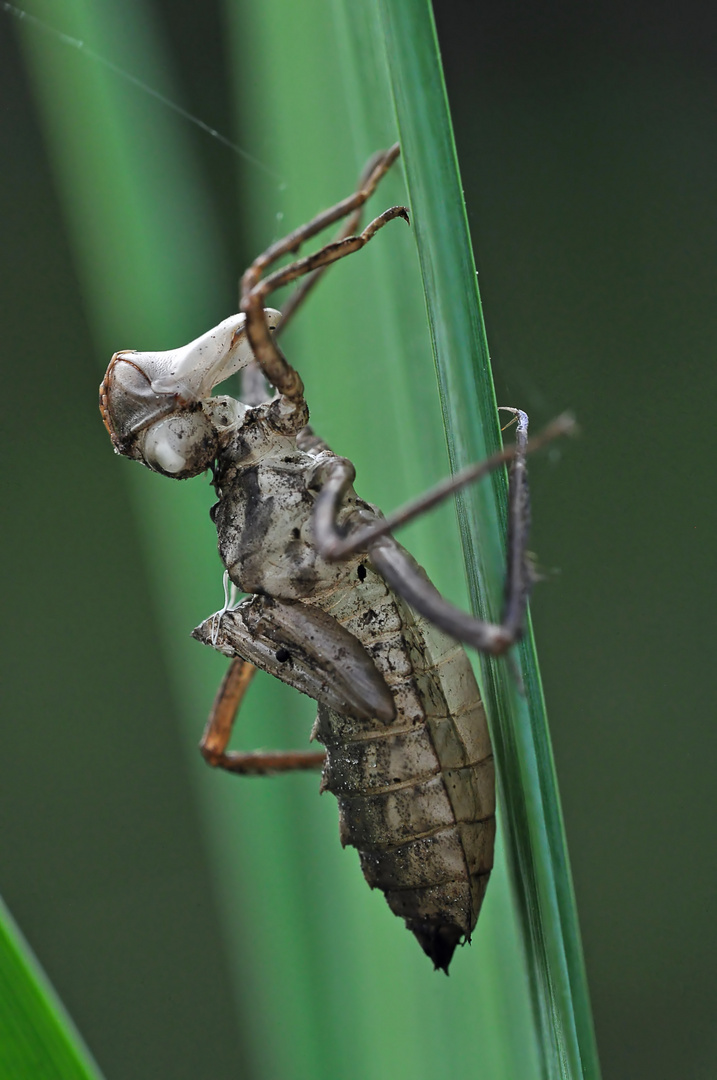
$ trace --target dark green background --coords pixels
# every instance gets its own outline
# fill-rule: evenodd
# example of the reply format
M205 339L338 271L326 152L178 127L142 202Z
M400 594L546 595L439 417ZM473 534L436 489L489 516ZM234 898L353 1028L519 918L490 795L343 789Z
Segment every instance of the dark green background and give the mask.
M525 407L537 425L569 405L584 433L534 478L535 547L547 577L533 604L604 1074L625 1079L715 1076L714 806L715 714L712 681L715 510L712 486L717 237L717 39L715 18L708 5L481 5L438 2L437 17L500 401ZM97 368L53 181L9 17L0 21L2 136L4 595L0 888L108 1077L203 1077L206 1045L213 1045L212 1077L237 1076L241 1053L205 862L128 493L96 413ZM155 4L177 64L186 74L183 104L220 130L230 131L219 16L213 4ZM226 311L233 305L234 279L248 259L234 196L234 160L219 146L196 134L226 242Z

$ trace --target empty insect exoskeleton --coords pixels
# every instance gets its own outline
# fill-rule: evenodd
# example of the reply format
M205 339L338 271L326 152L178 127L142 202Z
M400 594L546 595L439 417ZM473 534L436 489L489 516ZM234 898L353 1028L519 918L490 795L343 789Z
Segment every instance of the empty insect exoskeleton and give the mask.
M388 220L408 216L404 207L391 207L356 236L359 210L399 154L397 145L371 159L354 194L271 247L253 263L242 279L240 312L185 347L162 353L118 352L113 356L100 389L100 409L116 451L174 479L190 477L211 469L218 500L212 511L221 559L234 586L249 597L203 622L193 636L233 659L214 703L200 748L209 763L245 775L323 767L322 785L339 800L341 843L356 846L368 885L380 888L437 967L446 971L457 944L471 938L493 863L495 824L494 764L483 705L471 666L459 640L498 656L520 637L532 575L525 549L530 519L525 452L570 426L562 419L528 447L526 415L518 412L517 444L442 485L407 510L387 518L354 493L354 465L332 452L310 429L301 378L281 353L274 336L282 314L263 305L273 289L309 274L284 309L284 323L324 267L365 245ZM503 622L497 626L476 620L445 601L389 530L460 486L511 461L509 557ZM313 733L327 751L245 754L226 749L237 710L256 667L270 673L319 702ZM349 219L338 241L265 277L266 269L284 254L297 252L302 242L343 217ZM245 401L211 394L215 386L243 368ZM268 401L262 375L277 391Z

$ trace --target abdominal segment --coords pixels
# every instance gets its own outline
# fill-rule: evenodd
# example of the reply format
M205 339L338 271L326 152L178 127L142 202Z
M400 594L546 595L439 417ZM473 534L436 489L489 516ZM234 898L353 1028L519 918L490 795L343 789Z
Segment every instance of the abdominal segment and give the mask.
M395 700L396 718L390 723L349 717L320 705L314 734L328 750L322 787L333 792L339 802L341 843L357 847L367 883L383 891L393 912L403 918L437 968L447 969L457 944L471 938L493 863L495 828L495 790L493 761L484 710L473 672L464 650L443 633L413 614L370 569L359 587L324 598L321 606L360 639L382 674Z

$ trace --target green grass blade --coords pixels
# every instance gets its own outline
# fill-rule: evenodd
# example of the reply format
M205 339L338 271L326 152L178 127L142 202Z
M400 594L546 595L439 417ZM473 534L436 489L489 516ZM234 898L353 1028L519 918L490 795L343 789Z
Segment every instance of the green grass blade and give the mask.
M4 905L0 900L0 1080L100 1080L100 1074L88 1051Z
M455 470L497 448L500 439L489 357L458 167L430 5L398 0L379 0L420 258L452 466ZM519 651L525 696L520 695L507 665L483 658L482 668L494 730L504 818L516 885L520 893L523 931L540 1023L543 1054L551 1076L598 1077L599 1070L572 884L536 653L530 627ZM494 480L460 498L461 531L474 609L485 618L495 618L500 609L504 577L505 478L497 475Z

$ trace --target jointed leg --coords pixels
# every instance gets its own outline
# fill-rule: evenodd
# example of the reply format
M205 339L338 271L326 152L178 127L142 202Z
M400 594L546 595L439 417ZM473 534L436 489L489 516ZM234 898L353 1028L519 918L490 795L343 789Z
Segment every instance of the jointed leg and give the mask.
M315 504L314 522L320 521L317 536L322 555L332 561L337 561L366 548L371 541L386 535L436 506L446 498L464 487L483 478L502 465L521 459L523 464L520 473L523 484L527 485L524 460L526 455L534 452L561 435L573 433L576 426L571 414L562 414L535 437L526 442L524 436L527 431L527 415L522 413L526 427L518 433L520 441L497 452L480 462L469 466L440 482L428 491L380 520L355 529L345 536L335 527L335 520L345 491L355 478L355 469L348 459L336 458L335 468L325 482Z
M326 271L328 265L319 268L306 276L304 280L290 295L282 307L282 320L274 335L282 334L306 297ZM357 192L363 192L372 182L374 191L378 182L392 164L398 154L398 146L394 145L389 151L380 151L371 157L364 167L357 183ZM353 211L335 237L333 242L339 242L353 236L360 227L363 207L363 202ZM382 170L379 176L375 177L376 169Z
M318 216L273 245L250 266L242 278L240 308L247 315L246 332L255 357L266 377L283 396L298 404L303 401L303 384L299 375L289 364L270 332L263 312L264 302L270 293L279 287L307 274L312 274L364 246L385 223L400 215L407 219L407 211L401 207L394 207L378 217L357 237L344 237L313 255L292 264L262 280L263 272L282 255L297 251L302 243L336 221L351 214L363 205L398 155L399 149L397 145L377 157L366 183L354 194Z
M267 268L283 255L297 252L303 243L319 233L332 224L342 219L361 207L374 192L380 181L400 154L400 145L396 143L390 148L375 155L368 164L362 175L363 182L357 191L345 199L317 215L308 222L274 243L263 253L255 259L242 277L241 294L243 296L259 282Z
M307 425L297 434L297 444L300 449L306 452L319 453L323 451L331 451L331 449L325 441L315 434L311 426Z
M511 411L517 418L516 441L516 453L511 465L509 475L507 545L508 552L504 607L502 621L503 627L512 641L517 640L522 631L529 596L534 580L533 570L527 555L527 549L530 527L530 498L527 474L526 457L528 442L528 416L524 411L500 407L505 411Z
M283 333L310 292L325 273L330 264L326 264L307 274L302 281L292 292L282 307L282 319L274 334L274 339ZM263 374L257 362L253 361L242 373L242 401L250 405L257 405L266 399L266 388ZM363 169L358 181L356 191L363 192L371 182L376 183L375 173L377 168L387 169L393 163L396 147L392 147L389 152L381 151L371 157ZM350 215L338 231L333 242L338 243L354 235L360 227L363 208L362 202Z
M314 531L322 554L329 559L338 560L360 550L367 550L374 565L392 588L420 613L454 637L484 652L499 655L520 637L533 576L527 556L529 525L529 497L525 456L559 435L574 431L574 423L568 415L560 417L534 439L527 442L528 417L524 412L510 409L518 416L518 436L515 446L506 448L478 464L468 467L384 520L357 527L344 537L337 528L336 521L345 491L354 480L355 470L349 461L337 457L316 500L314 515ZM510 473L509 500L508 557L504 612L501 624L491 624L468 615L444 599L424 576L411 558L389 534L391 530L422 513L465 485L482 477L508 461L512 462Z
M226 750L239 708L251 680L257 670L253 664L236 658L231 664L217 692L200 744L201 753L210 765L246 775L266 775L274 773L321 768L326 755L322 752L270 752L242 753Z
M402 206L394 206L385 211L372 221L360 234L344 238L327 244L317 252L291 263L262 279L242 301L243 310L250 297L260 299L262 303L277 289L305 275L327 267L333 263L361 249L384 225L398 217L409 223L408 210Z

